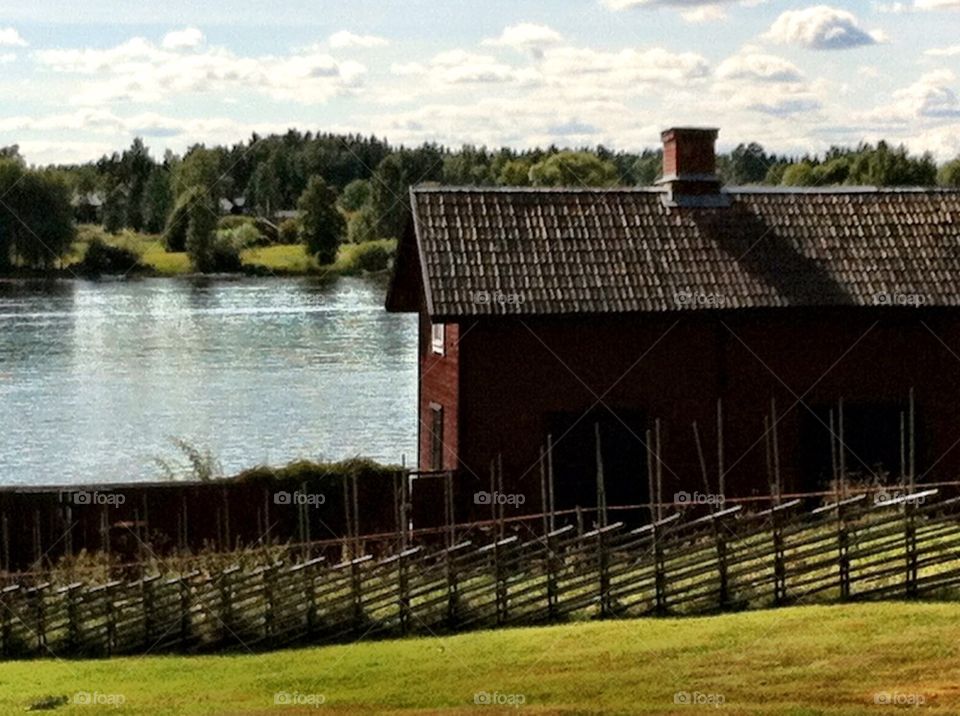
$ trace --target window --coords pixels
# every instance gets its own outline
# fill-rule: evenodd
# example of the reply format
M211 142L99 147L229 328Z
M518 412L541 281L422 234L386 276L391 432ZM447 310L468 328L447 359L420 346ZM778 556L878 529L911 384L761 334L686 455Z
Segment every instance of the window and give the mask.
M432 323L432 330L431 340L432 346L432 352L440 355L444 355L445 349L445 325L441 323Z
M431 470L443 470L443 407L437 404L431 403L430 407L431 411L431 421L430 425L431 433Z

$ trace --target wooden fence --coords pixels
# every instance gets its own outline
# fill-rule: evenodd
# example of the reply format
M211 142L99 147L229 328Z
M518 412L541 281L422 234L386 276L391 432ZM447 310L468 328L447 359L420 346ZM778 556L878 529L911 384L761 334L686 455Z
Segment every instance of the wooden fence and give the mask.
M12 586L0 591L0 653L5 658L191 652L228 649L255 650L301 643L319 643L411 634L437 634L502 625L524 625L573 619L704 613L812 602L890 598L956 598L960 591L960 498L940 499L934 489L879 503L863 495L806 511L799 499L751 514L739 506L694 519L677 515L631 530L619 522L581 534L571 525L525 541L516 535L480 545L465 540L446 548L410 546L383 560L368 556L332 565L321 557L291 565L276 562L247 572L234 567L213 575L196 573L99 584Z

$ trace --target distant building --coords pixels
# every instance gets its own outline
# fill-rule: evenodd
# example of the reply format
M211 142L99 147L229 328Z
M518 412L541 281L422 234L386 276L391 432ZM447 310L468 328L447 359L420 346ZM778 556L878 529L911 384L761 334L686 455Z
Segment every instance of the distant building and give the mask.
M84 193L75 193L71 199L71 203L73 207L75 220L79 223L100 223L102 219L102 210L104 202L104 196L98 192L86 192Z
M540 504L539 451L552 436L558 509L595 505L596 434L599 430L609 504L641 504L648 499L646 432L660 419L665 498L704 487L691 423L698 424L711 485L717 485L717 403L722 400L727 496L767 493L773 398L776 402L777 451L785 492L824 489L842 455L848 470L864 479L895 479L901 472L901 425L908 423L908 392L915 390L916 474L924 479L956 479L960 465L960 192L947 190L721 188L715 172L715 130L682 128L665 131L663 178L653 189L417 188L411 191L412 221L401 243L387 302L388 310L419 313L419 467L456 471L458 513L490 514L473 504L473 492L488 488L491 459L502 456L506 491L524 493L528 507ZM844 401L843 449L839 443L839 412Z

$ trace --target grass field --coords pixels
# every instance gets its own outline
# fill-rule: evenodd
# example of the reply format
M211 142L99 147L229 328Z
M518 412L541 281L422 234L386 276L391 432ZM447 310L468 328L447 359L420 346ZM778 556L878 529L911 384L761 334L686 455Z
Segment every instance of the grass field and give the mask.
M667 714L727 713L802 716L926 712L953 714L960 712L960 609L951 603L874 603L857 605L800 607L698 618L588 622L562 626L482 632L445 638L424 638L229 656L128 658L105 661L37 661L0 664L0 713L19 713L46 700L56 713L216 714L319 713L352 714L408 713ZM99 701L98 709L77 702ZM477 705L486 699L503 705Z

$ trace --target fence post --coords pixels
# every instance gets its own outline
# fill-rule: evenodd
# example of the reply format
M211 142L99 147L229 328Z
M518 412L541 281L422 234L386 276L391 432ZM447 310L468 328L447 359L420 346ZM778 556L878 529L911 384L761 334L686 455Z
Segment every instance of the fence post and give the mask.
M911 500L906 500L904 507L906 562L906 573L905 578L906 596L910 598L916 597L918 592L918 551L916 535L916 513L917 503Z
M362 628L363 619L362 600L362 581L360 573L360 565L356 558L350 562L353 610L352 619L354 629L359 632Z
M601 618L605 618L609 616L611 610L610 593L609 552L608 554L606 535L603 529L599 529L597 534L598 542L600 605L600 614Z
M67 648L69 652L74 654L79 651L80 641L80 631L78 609L75 595L77 585L68 585L65 590L67 605L67 619L68 623L67 632Z
M306 602L306 626L308 635L313 635L316 629L316 617L317 611L316 606L315 583L315 576L312 572L313 566L307 566L302 569L305 582L304 587Z
M775 509L772 512L773 534L774 558L774 599L775 605L780 606L786 602L786 579L785 554L783 532L783 527L779 511Z
M402 635L406 635L409 631L410 611L409 585L407 555L404 551L398 555L398 584L399 612L400 630Z
M103 593L105 601L106 631L106 653L108 657L112 655L116 642L116 614L114 602L110 591L114 588L115 584L109 584L104 587Z
M837 503L837 521L839 564L839 581L841 600L847 600L850 595L850 570L849 547L849 534L846 523L845 516L845 504Z
M494 561L496 589L496 602L497 624L501 625L505 623L507 616L507 593L506 576L503 567L503 559L500 553L502 548L499 539L494 545Z
M660 531L660 525L657 521L652 524L652 534L654 553L655 581L656 614L661 615L666 614L667 610L666 587L665 558Z
M230 581L230 576L237 568L232 568L222 571L218 583L220 594L220 608L219 621L221 625L221 643L225 644L229 641L231 628L233 621L232 613L233 609L232 591Z
M555 621L557 616L558 596L558 564L559 558L557 554L559 546L558 537L555 532L549 532L548 537L547 572L547 597L548 617L550 621Z
M447 550L445 553L445 573L447 584L447 623L449 628L454 628L458 620L459 608L459 599L458 576L454 561L454 550Z
M14 614L9 602L13 600L14 595L20 591L21 587L17 584L5 588L2 592L2 605L3 609L2 622L2 627L0 627L0 639L2 639L2 653L4 657L8 657L12 655L13 651L12 646L12 618Z
M145 648L150 649L153 644L154 624L155 620L154 607L154 597L153 588L154 578L148 577L141 580L141 595L144 618L144 638Z
M186 645L189 639L191 626L190 613L190 587L185 574L178 579L178 583L180 610L180 618L179 622L180 638L181 645Z
M714 531L716 547L719 584L719 608L722 610L727 608L729 604L728 566L727 551L727 544L724 532L724 527L718 523L724 518L714 518Z
M264 592L264 600L265 604L264 617L264 636L269 644L274 634L275 609L274 580L279 571L276 567L271 565L264 568L262 573Z
M37 642L37 650L41 652L45 649L47 644L46 621L46 604L44 591L50 584L43 584L33 588L35 622Z

